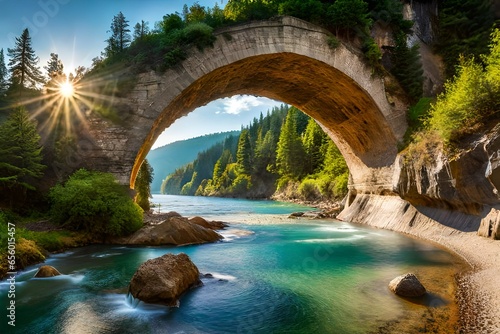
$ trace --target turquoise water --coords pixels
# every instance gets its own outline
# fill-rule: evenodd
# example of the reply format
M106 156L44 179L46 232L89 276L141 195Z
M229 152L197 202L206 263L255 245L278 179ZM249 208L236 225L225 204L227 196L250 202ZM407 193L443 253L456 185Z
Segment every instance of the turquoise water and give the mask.
M161 202L162 211L174 210L184 215L216 216L222 220L228 217L240 217L242 222L233 223L223 234L227 237L220 243L181 247L136 247L92 246L76 249L52 256L45 262L57 268L65 275L54 278L36 279L32 278L38 266L34 266L19 274L16 280L16 328L13 332L4 319L0 324L0 333L292 333L367 333L389 321L399 317L411 306L388 291L387 284L392 278L409 270L429 267L446 268L454 263L450 255L432 246L391 232L371 229L336 221L288 220L285 215L305 208L283 203L169 196L155 196L154 201ZM129 299L126 294L126 288L131 277L141 262L168 253L187 253L202 273L212 273L215 279L202 278L204 285L189 291L182 297L179 308L149 305ZM7 305L6 292L9 286L4 280L0 285L1 305Z

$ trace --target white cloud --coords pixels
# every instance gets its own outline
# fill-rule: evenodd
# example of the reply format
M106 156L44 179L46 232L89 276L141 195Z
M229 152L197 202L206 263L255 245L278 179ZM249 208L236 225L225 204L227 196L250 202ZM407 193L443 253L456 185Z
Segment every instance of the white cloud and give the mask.
M264 100L265 98L258 97L246 95L239 95L229 98L223 99L223 107L224 113L229 114L237 115L244 111L247 111L254 107L257 107L265 104Z

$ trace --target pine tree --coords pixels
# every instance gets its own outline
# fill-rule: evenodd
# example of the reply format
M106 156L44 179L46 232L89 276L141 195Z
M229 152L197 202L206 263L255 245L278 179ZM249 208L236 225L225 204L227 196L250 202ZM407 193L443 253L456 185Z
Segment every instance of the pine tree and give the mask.
M148 22L146 22L143 20L141 20L140 24L138 21L134 27L134 33L133 35L134 41L141 40L145 39L144 38L149 32Z
M321 173L330 180L328 187L329 188L324 190L328 197L335 198L343 198L347 193L347 188L349 176L349 171L345 160L336 145L331 140L326 143L327 147L324 162L324 167Z
M440 4L439 13L439 26L436 47L437 51L442 55L445 63L446 73L450 78L455 74L456 66L458 63L460 55L477 57L481 54L486 54L488 49L488 37L495 21L495 16L491 6L492 0L445 0Z
M250 138L248 129L244 129L241 133L239 139L237 152L236 156L238 168L239 173L249 175L251 175L252 171L252 156Z
M8 192L13 196L9 198L14 199L16 195L19 200L24 201L26 197L27 190L34 190L37 180L43 176L43 172L46 166L42 164L42 148L40 144L40 137L37 131L35 122L30 119L26 110L22 107L14 110L6 121L0 125L0 188L4 194Z
M324 158L322 150L323 143L328 138L321 128L314 119L310 118L306 129L302 139L303 144L306 156L306 160L305 173L310 174L317 172L322 166Z
M286 176L295 179L300 177L303 172L303 164L304 151L300 137L297 131L297 115L300 111L292 106L288 112L285 122L282 127L277 147L276 165L278 174L282 176Z
M64 71L64 67L62 62L59 58L58 54L54 53L50 53L50 58L47 63L48 64L44 68L47 72L49 79L55 77L60 76L64 74L63 69Z
M406 34L402 32L395 35L395 46L392 51L391 58L393 65L391 72L396 77L407 94L415 101L419 100L423 93L423 72L418 49L418 44L408 48Z
M223 174L226 169L227 165L233 163L233 157L229 149L225 149L220 157L215 164L212 178L213 184L216 190L219 190L222 185L220 181L221 178Z
M8 87L8 72L6 67L4 53L3 49L4 48L0 49L0 97L7 91Z
M136 203L145 211L150 211L150 203L149 198L151 198L151 183L153 180L154 172L152 167L149 163L147 159L143 161L143 162L137 176L135 184L135 188L137 192Z
M130 44L131 40L129 24L122 12L119 12L113 19L111 25L111 37L106 41L108 45L105 50L107 57L112 56L123 51Z
M255 145L256 146L255 151L254 165L256 170L256 173L261 175L265 173L263 172L269 171L274 164L276 159L276 141L271 131L267 131L262 139L262 135L259 135L259 139Z
M347 36L350 37L350 32L358 29L363 32L371 23L369 17L368 4L362 0L337 0L328 9L327 17L331 23L337 30L342 29L347 31Z
M39 60L31 46L31 38L28 29L25 29L20 37L16 37L15 49L8 49L8 54L10 58L9 64L12 82L15 85L19 85L26 88L33 88L44 82L44 80L39 68L36 66Z
M196 2L188 8L187 5L184 5L183 10L183 15L185 23L190 24L188 23L203 22L207 14L205 7L201 6L198 2Z

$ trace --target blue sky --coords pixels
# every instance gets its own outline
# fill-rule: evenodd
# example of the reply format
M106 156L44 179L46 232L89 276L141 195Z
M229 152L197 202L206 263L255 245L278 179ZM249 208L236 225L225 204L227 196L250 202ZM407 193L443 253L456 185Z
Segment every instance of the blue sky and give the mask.
M71 71L80 65L88 67L94 57L99 56L104 49L113 16L121 11L129 22L131 27L142 20L149 22L150 29L154 27L154 23L161 20L163 15L181 11L184 4L191 5L196 1L144 0L0 0L0 48L4 49L5 57L8 49L14 47L14 38L20 36L24 28L29 28L33 48L40 59L39 68L46 66L50 53L57 53L62 61L67 71ZM246 125L261 112L265 113L269 109L282 102L248 96L237 96L233 98L215 101L179 120L161 135L154 147L162 146L169 142L198 136L209 133L239 129L242 124ZM216 2L222 7L226 4L228 0L198 0L199 5L212 8Z

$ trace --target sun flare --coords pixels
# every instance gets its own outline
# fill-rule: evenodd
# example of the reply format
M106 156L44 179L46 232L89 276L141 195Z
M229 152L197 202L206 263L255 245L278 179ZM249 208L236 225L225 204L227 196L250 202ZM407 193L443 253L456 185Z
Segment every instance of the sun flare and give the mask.
M61 95L66 98L70 98L73 96L74 92L74 86L71 82L67 81L63 82L65 83L60 84L59 90Z

